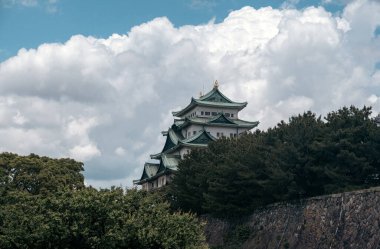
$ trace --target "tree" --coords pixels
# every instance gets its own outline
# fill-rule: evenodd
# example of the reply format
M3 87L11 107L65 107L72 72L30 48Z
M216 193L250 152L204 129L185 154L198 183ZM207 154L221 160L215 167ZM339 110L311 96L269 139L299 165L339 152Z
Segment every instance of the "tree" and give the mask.
M325 192L329 193L349 190L378 185L380 182L374 178L380 174L379 153L380 144L379 135L380 130L376 125L374 121L370 118L371 112L371 108L365 106L361 109L352 106L349 108L345 107L335 112L332 112L327 115L325 129L323 139L315 151L319 154L318 161L324 168L329 180L325 185Z
M46 157L41 157L32 153L28 156L20 156L16 154L8 153L0 153L0 191L13 191L17 190L24 191L34 195L41 194L48 194L64 188L73 189L79 189L84 187L84 178L81 172L83 171L83 163L70 159L54 159Z
M169 205L159 193L149 193L144 191L130 190L126 192L119 188L115 188L99 190L84 186L82 173L83 164L70 159L54 159L32 155L26 157L3 152L0 156L0 248L47 248L85 248L168 248L206 248L204 240L202 225L194 215L181 212L172 212Z
M208 150L196 149L191 152L191 156L186 158L179 163L178 172L169 186L169 194L172 206L175 208L179 208L185 211L192 211L198 213L203 213L202 204L204 201L204 193L207 192L208 186L208 176L207 171L213 159L211 158L212 154Z
M208 148L201 150L194 150L185 160L181 162L171 187L171 193L178 207L200 213L208 213L218 216L238 216L248 213L258 206L278 201L284 201L380 185L380 129L371 118L371 108L365 107L361 109L352 106L349 108L345 107L329 114L325 117L325 121L310 111L290 118L288 122L282 121L276 126L265 131L260 131L242 136L237 139L221 139L209 144Z
M21 192L17 195L13 195L13 201L3 205L0 214L1 219L0 236L0 248L169 248L205 248L202 225L194 215L179 212L171 213L168 203L162 201L162 197L143 191L129 190L125 195L123 189L115 188L108 190L98 190L91 188L87 188L79 190L59 192L46 198Z

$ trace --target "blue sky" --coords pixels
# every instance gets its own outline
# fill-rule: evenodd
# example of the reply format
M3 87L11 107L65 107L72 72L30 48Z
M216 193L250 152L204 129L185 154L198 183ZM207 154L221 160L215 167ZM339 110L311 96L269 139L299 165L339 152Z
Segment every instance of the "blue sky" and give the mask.
M104 38L114 33L128 33L133 26L152 20L157 17L166 16L175 26L190 25L195 25L206 23L215 17L215 22L221 22L231 10L236 10L248 5L257 8L268 6L279 8L284 5L284 1L276 0L162 0L158 1L150 0L129 1L121 0L49 0L0 0L0 62L16 54L20 48L35 48L42 43L65 42L73 35L80 34ZM320 0L301 0L299 1L290 1L295 8L301 8L322 5ZM332 12L340 11L344 5L337 2L322 4L325 8Z
M86 183L97 187L122 186L131 187L133 179L141 177L143 163L150 160L148 156L161 151L165 140L161 133L173 124L172 112L186 106L192 97L197 97L200 91L210 91L215 80L219 82L221 91L231 99L239 102L248 101L248 106L238 114L241 119L260 122L258 129L264 130L291 116L310 110L322 116L343 106L373 106L373 115L380 113L380 2L376 0L327 0L249 1L227 0L158 1L20 0L0 0L0 152L6 151L26 155L32 153L53 157L69 157L84 162Z

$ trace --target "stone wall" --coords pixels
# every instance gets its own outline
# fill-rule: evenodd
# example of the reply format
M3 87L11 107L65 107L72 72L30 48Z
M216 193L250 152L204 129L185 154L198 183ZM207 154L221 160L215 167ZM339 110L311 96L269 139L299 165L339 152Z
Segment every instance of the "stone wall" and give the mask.
M248 218L244 221L230 222L214 219L207 219L206 236L210 246L218 248L230 248L228 240L237 228L243 226L248 229L249 235L240 242L236 248L306 248L314 249L335 248L367 248L371 249L380 248L380 188L373 188L365 190L312 198L291 203L281 203L268 206L255 212Z

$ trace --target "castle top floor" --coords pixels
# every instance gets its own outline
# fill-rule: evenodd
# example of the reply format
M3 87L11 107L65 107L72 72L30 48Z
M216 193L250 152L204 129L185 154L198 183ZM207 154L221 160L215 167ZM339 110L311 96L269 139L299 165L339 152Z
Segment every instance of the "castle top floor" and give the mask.
M247 102L235 102L231 100L224 95L219 91L217 82L216 80L214 86L211 91L197 99L191 97L191 101L189 105L179 111L173 112L173 116L181 118L181 119L186 118L199 117L208 118L212 118L213 116L217 116L222 113L227 117L233 119L238 119L238 113L241 109L246 108Z

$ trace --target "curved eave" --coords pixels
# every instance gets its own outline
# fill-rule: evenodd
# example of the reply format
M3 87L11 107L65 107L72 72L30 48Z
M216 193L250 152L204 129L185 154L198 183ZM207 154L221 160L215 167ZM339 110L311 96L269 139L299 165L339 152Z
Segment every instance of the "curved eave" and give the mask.
M134 180L133 183L139 185L141 185L147 182L149 182L155 180L159 177L166 174L171 173L177 171L174 169L166 168L164 171L160 172L153 176L149 178L147 178L143 180Z
M194 148L195 147L207 147L207 144L197 144L181 141L179 141L177 145L174 147L166 151L165 154L170 153L172 153L178 151L183 147L190 147ZM151 156L151 158L154 159L161 159L163 153L158 153L160 154L152 155ZM156 157L152 157L153 156L158 156Z
M208 140L214 141L217 139L211 135L211 134L204 130L202 132L198 133L195 135L186 139L180 141L180 143L184 144L185 143L191 143L196 140L203 135L204 135L210 139Z
M247 123L243 124L245 123L241 124L239 124L238 123L239 127L249 128L249 127L253 128L258 126L260 122L258 121L253 122L245 121L243 121Z
M228 98L223 94L219 91L218 87L213 87L213 89L204 95L199 98L199 100L204 100L210 97L214 94L217 93L221 95L225 100L229 102L234 102Z
M166 134L166 140L163 148L161 152L162 153L168 150L178 144L178 141L182 138L179 138L177 134L171 129L169 127L169 129Z
M202 106L208 106L217 107L230 108L228 109L235 108L239 108L239 110L240 110L247 106L248 103L246 102L234 102L230 103L222 102L204 101L202 100L194 99L194 102L199 105Z
M149 163L145 163L144 166L143 172L139 180L134 180L134 183L138 184L138 182L144 182L145 180L150 178L157 174L157 173L159 169L159 164ZM153 172L152 175L149 174L147 170L148 167L153 167L153 166L157 167L157 169L154 174Z
M207 123L212 124L236 124L235 120L233 120L225 116L224 113L220 113L220 114L209 120ZM221 118L224 119L224 120L229 123L215 122L215 121Z
M206 147L209 145L207 144L197 144L182 142L180 142L180 145L183 147L189 147L193 148Z
M162 152L155 154L151 154L150 157L152 159L160 159L162 155Z
M207 93L199 98L198 100L205 101L211 97L216 94L220 95L227 103L238 103L240 102L235 102L230 99L223 94L219 89L219 88L214 86L212 90Z
M190 104L181 110L176 112L172 112L173 116L177 117L181 117L182 116L193 109L197 106L212 107L221 108L232 109L236 109L240 110L246 107L248 103L246 102L240 102L242 103L235 102L229 103L221 102L217 102L205 101L197 99L192 98Z
M164 155L161 157L160 166L157 172L159 173L166 170L167 169L177 169L177 168L179 161L179 157L166 155Z
M178 150L178 148L180 143L180 141L177 145L171 148L164 152L167 153L172 153ZM162 156L161 154L160 159Z
M205 124L205 126L214 126L223 127L240 128L247 128L251 129L256 127L258 125L258 121L257 123L249 124L229 124L219 123Z
M165 154L169 154L177 151L183 147L203 147L204 145L205 144L191 143L203 134L205 134L211 141L215 141L216 139L208 133L204 131L201 133L199 133L189 138L181 140L178 140L178 141L177 145L174 146L163 152L157 154L151 155L151 158L154 159L162 159L162 158Z
M243 121L244 123L239 124L235 123L231 124L221 123L211 123L205 122L195 121L188 119L180 126L179 125L179 129L182 129L187 127L193 124L205 126L217 126L222 127L241 128L247 128L251 129L258 126L259 122L258 121L254 122L239 120L240 122Z
M178 141L177 145L176 145L165 151L160 153L150 155L151 159L155 159L160 160L164 154L170 154L178 150L179 148L180 150L180 141Z
M186 113L192 109L196 106L195 104L195 100L192 96L190 104L186 106L186 107L179 111L174 111L172 112L173 116L179 117Z

